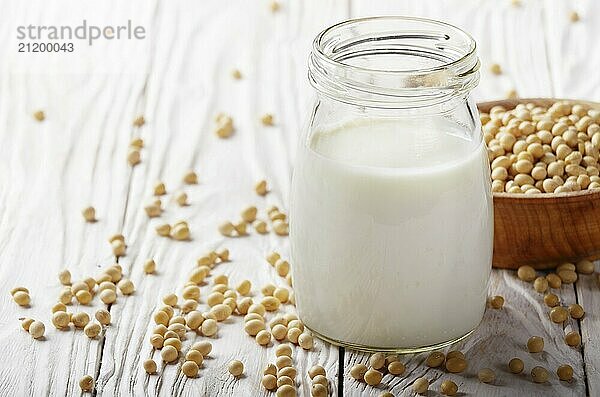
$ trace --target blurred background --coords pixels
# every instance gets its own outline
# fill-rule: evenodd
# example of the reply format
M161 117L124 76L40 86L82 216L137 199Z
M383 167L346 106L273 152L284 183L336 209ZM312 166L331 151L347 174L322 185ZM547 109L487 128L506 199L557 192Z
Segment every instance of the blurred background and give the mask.
M502 98L514 89L519 96L574 96L597 99L599 88L595 74L598 65L600 28L596 22L600 15L598 3L592 0L445 0L404 1L400 0L332 0L278 1L279 12L271 12L272 0L234 1L179 1L174 3L155 1L102 2L65 0L20 2L5 0L2 7L2 24L0 28L2 87L6 91L14 74L79 74L83 75L128 74L132 80L137 76L150 83L156 79L188 96L190 102L194 96L218 86L230 76L220 71L238 67L256 84L262 85L265 100L273 99L292 89L301 94L300 100L304 100L306 89L306 61L312 40L317 32L334 23L345 19L376 15L409 15L439 19L456 25L475 36L483 66L482 83L476 94L478 98ZM142 40L96 40L91 47L84 41L76 40L74 52L66 54L25 54L17 52L16 27L24 25L80 25L83 19L100 27L123 25L130 21L146 30L146 38ZM232 106L249 99L246 93L233 98L215 95L215 106L222 101ZM491 63L501 64L503 72L502 77L495 77L488 72Z

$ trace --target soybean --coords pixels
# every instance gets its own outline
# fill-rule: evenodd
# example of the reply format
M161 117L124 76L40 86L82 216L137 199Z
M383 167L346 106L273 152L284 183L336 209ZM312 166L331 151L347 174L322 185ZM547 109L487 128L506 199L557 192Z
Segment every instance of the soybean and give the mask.
M565 364L558 367L556 372L558 377L561 381L571 381L573 378L573 369L570 365L566 364Z
M429 381L428 379L424 377L419 377L421 378L416 379L412 386L414 392L418 394L426 394L429 387Z
M228 369L231 374L235 377L238 377L242 374L244 370L244 366L242 362L238 360L232 360L228 365Z
M538 353L542 351L543 351L544 345L544 341L542 337L536 336L531 336L527 342L527 347L529 352L532 353Z
M510 371L514 374L518 374L522 372L524 368L524 362L519 358L515 358L511 359L508 365Z
M449 396L453 396L457 394L458 390L458 386L453 381L449 380L445 380L441 383L440 388L440 392L444 395Z

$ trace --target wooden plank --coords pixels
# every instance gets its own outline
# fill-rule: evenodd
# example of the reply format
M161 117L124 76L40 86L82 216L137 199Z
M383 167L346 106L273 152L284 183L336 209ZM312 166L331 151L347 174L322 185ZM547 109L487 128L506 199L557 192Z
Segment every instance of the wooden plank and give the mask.
M233 286L243 279L252 280L254 297L260 299L260 287L269 282L286 284L263 259L267 251L277 250L287 257L288 241L273 234L236 239L226 239L217 232L217 226L224 220L237 218L242 208L253 203L262 210L273 203L285 210L296 136L307 113L304 108L310 99L305 66L311 41L317 31L345 16L346 6L340 2L324 5L320 2L283 2L278 14L271 14L267 3L205 1L162 4L153 25L163 33L156 38L151 56L152 76L147 85L148 100L144 111L149 121L142 134L147 144L147 159L135 169L129 196L124 230L130 244L127 257L123 258L124 270L137 286L137 294L113 309L116 326L108 330L98 385L98 395L267 395L260 385L262 370L268 362L274 362L274 344L267 348L260 347L244 332L241 317L233 317L220 325L217 336L210 339L214 350L205 362L198 379L188 379L180 373L180 363L161 368L159 376L147 376L140 363L150 356L160 361L159 353L152 351L148 342L153 326L152 315L162 296L170 292L180 292L198 257L210 250L222 247L230 248L232 261L215 267L214 274L227 274ZM297 380L303 395L309 395L308 368L317 363L326 366L332 394L337 395L338 350L318 340L311 352L295 349L294 360L299 374ZM189 196L190 207L176 207L170 196L164 199L166 210L160 219L148 220L143 210L144 203L151 195L153 182L163 180L169 193L184 188ZM162 221L173 222L180 219L188 220L192 235L191 242L170 241L156 236L154 226ZM228 140L217 139L213 132L213 117L220 111L232 114L236 133ZM246 365L245 378L236 380L227 373L227 363L233 359L241 359ZM273 189L265 199L255 195L252 185L265 176ZM182 187L181 179L185 171L192 168L199 172L200 185ZM142 263L151 256L158 263L158 275L147 276L142 273ZM275 127L260 126L259 116L267 112L275 114ZM245 77L238 82L231 78L230 71L237 66ZM201 310L205 310L210 287L202 287ZM189 332L183 350L201 338ZM293 311L293 307L286 305L285 311Z
M99 368L103 337L91 340L80 330L57 331L51 323L51 308L56 302L61 287L56 274L65 267L69 268L75 280L96 275L101 267L115 262L106 237L121 230L129 181L130 169L125 160L138 98L144 83L143 67L139 67L139 54L124 42L110 46L98 42L93 48L76 41L74 53L69 55L16 53L15 24L44 24L77 26L82 20L78 15L93 15L96 23L111 21L111 15L132 15L135 2L110 5L85 1L69 3L70 13L58 13L59 9L46 2L16 3L5 4L3 16L10 16L0 31L0 56L3 60L0 70L0 156L4 161L0 171L0 287L3 292L0 302L0 355L8 359L0 363L0 395L79 395L79 379L85 374L95 375ZM32 317L45 322L45 339L36 341L20 328L18 317ZM30 308L19 308L10 298L8 291L18 285L29 287L33 302ZM74 305L67 308L70 312L85 311L92 317L95 310L106 306L97 299L89 306ZM85 223L80 211L87 205L96 206L98 223ZM46 120L39 124L31 115L39 109L45 110Z
M547 38L546 45L548 56L548 65L551 72L552 83L557 96L560 97L600 101L600 77L594 67L600 60L600 54L596 51L585 51L597 47L596 39L600 33L600 27L595 21L596 17L600 11L600 4L592 1L568 2L552 4L543 3L544 30ZM587 310L586 316L580 322L587 387L586 395L596 395L600 393L600 357L598 353L600 345L600 334L598 330L598 318L591 309L598 305L598 285L596 277L597 273L591 276L581 274L576 284L577 301ZM570 21L571 12L577 12L580 18L578 22ZM583 52L589 55L581 57Z
M223 326L215 343L215 359L208 360L199 380L185 380L172 365L159 377L146 377L140 370L140 361L148 355L148 320L162 293L180 288L196 257L210 249L228 245L235 260L216 269L231 276L232 282L249 277L257 287L271 280L281 281L261 258L272 248L287 254L287 242L272 235L229 241L215 233L215 224L234 216L246 204L285 206L296 131L300 128L310 91L306 84L306 55L315 32L345 16L346 3L287 2L275 17L255 4L206 2L201 5L190 4L116 8L100 17L133 14L133 9L143 10L142 21L154 13L157 19L147 25L160 34L148 43L152 45L150 62L131 76L48 78L2 74L0 82L0 154L8 166L0 168L0 184L11 188L0 190L0 284L6 291L18 283L32 288L33 308L22 311L5 294L2 304L0 343L2 356L31 357L21 369L0 364L0 388L15 395L74 394L81 374L95 372L101 342L88 340L79 332L61 333L52 329L48 312L54 301L40 302L40 296L60 290L55 274L66 264L72 268L75 277L90 274L113 260L105 236L123 229L131 245L123 264L139 289L135 296L112 307L116 324L108 329L98 394L124 394L139 393L191 395L200 392L251 394L259 387L258 369L273 358L272 349L259 349L243 332L238 318ZM522 41L526 34L534 44L544 42L539 1L525 2L519 10L505 3L500 8L502 18L496 18L497 4L458 2L441 5L433 2L399 3L369 1L351 4L356 16L378 13L413 13L445 19L471 30L479 42L485 73L476 95L483 99L501 97L514 86L521 95L580 95L597 100L597 84L577 80L578 75L594 76L593 59L572 64L567 55L574 48L593 48L594 25L585 23L572 27L553 23L568 15L559 8L545 10L551 43L560 45L531 48ZM170 202L164 220L189 219L195 239L188 244L158 240L142 211L142 200L149 196L154 179L166 180L168 188L177 186L185 168L199 168L202 184L188 191L193 205L179 210ZM143 133L149 144L143 164L135 171L131 188L124 159L132 119L140 104L145 68L151 66L152 76L145 110L150 121ZM485 316L507 316L506 321L515 321L525 314L539 320L542 312L538 295L516 288L512 272L493 273L498 285L493 291L507 296L507 310ZM490 365L477 350L490 354L500 347L521 348L528 332L542 332L528 323L509 341L482 338L464 346L474 366ZM298 352L302 390L307 393L306 369L316 361L326 365L332 388L336 389L337 351L320 343L312 353ZM588 375L593 377L589 392L597 390L597 318L589 314L581 324ZM215 140L210 131L214 114L222 109L233 114L243 146ZM24 314L46 318L48 340L36 343L18 327L15 318ZM228 359L244 357L251 382L233 381L225 371ZM577 285L578 298L585 307L594 307L594 279L585 276ZM575 358L558 343L540 360L554 366ZM253 181L266 175L274 188L267 200L258 200L251 192ZM89 226L81 221L79 209L91 201L98 209L100 222ZM458 385L465 390L504 393L485 385L476 385L472 373ZM148 277L141 274L141 263L150 256L159 262L159 275ZM582 394L580 363L574 385L556 385L565 394ZM275 112L277 127L265 129L257 123L259 113ZM48 109L48 121L38 125L28 117L38 106ZM493 80L484 65L498 61L508 73ZM12 15L36 16L53 14L48 9L14 9ZM246 78L238 83L229 79L228 70L240 66ZM397 393L403 393L408 380L387 380ZM579 4L583 18L593 15L593 1ZM562 296L566 304L573 301L572 291L565 286ZM346 365L366 357L348 352ZM0 30L3 43L13 34L6 26ZM116 58L134 60L139 58L122 50ZM540 60L549 58L556 67L549 71ZM504 369L498 367L499 378L513 381ZM347 395L362 393L359 386L350 386ZM522 378L516 390L529 387L529 381ZM423 356L409 359L412 366L422 361ZM219 46L228 43L227 51Z
M577 350L567 347L562 341L564 331L549 321L541 295L516 279L514 273L509 271L493 271L489 295L501 294L507 298L507 307L501 311L488 310L478 330L463 342L454 347L465 351L470 364L467 374L453 375L423 365L426 354L407 357L407 376L396 378L386 375L383 388L390 388L395 395L412 395L411 384L422 375L436 381L430 389L438 390L442 379L452 378L459 386L459 390L476 395L579 395L585 393L585 386L582 359ZM549 57L546 51L542 2L536 1L522 2L520 7L511 6L509 2L502 3L466 1L441 3L432 1L406 2L374 1L352 1L353 16L388 14L416 15L444 20L461 27L473 35L478 44L478 51L482 64L481 82L474 94L479 101L504 97L509 90L516 89L520 96L553 96L555 89L547 63ZM506 363L514 356L520 356L525 362L527 372L535 365L545 366L553 373L559 364L568 363L574 367L577 380L572 384L561 383L552 373L550 385L537 385L532 383L529 376L515 376L507 372ZM380 391L357 382L347 376L350 367L358 362L367 362L368 355L347 351L345 356L344 393L348 395L375 395ZM530 335L544 336L546 343L545 353L540 357L527 353L523 346ZM476 378L477 370L484 367L494 368L499 379L494 386L482 384ZM573 287L564 286L561 292L561 300L568 305L575 301ZM499 63L504 71L501 76L493 76L488 69L492 63ZM567 326L566 330L577 329L578 325L574 323Z
M505 299L505 304L502 310L487 309L481 324L473 334L463 341L443 351L461 350L467 358L469 365L466 371L460 374L450 374L441 369L428 368L424 363L428 353L403 356L402 360L407 366L406 375L395 377L391 375L385 375L382 383L377 389L358 382L348 376L349 369L356 363L367 363L369 355L346 351L344 382L344 394L350 396L375 396L383 390L389 390L396 396L413 395L411 386L416 379L425 375L431 382L430 390L438 392L442 380L451 379L458 385L460 391L469 395L501 396L510 395L549 396L577 396L585 394L585 384L582 358L578 349L568 347L563 341L564 333L573 330L578 330L578 323L570 320L564 327L551 322L548 316L548 308L543 301L543 295L534 291L531 285L517 279L514 271L497 270L493 272L490 284L490 295L502 295ZM563 364L569 364L574 368L576 380L572 383L560 382L555 375L556 368ZM542 385L533 383L529 373L534 366L544 366L550 373L550 382ZM526 347L527 338L534 335L541 336L545 339L544 353L528 354ZM478 381L476 372L485 367L495 370L497 379L494 385L484 384ZM520 357L525 362L525 372L520 375L514 375L508 371L507 365L512 357ZM561 304L566 305L576 302L572 286L563 286L560 291Z
M84 373L95 375L102 339L90 340L80 330L58 331L52 326L50 309L56 302L61 286L56 275L65 267L70 268L74 281L97 274L101 267L115 262L106 239L109 235L120 229L128 183L128 167L125 160L129 137L121 132L130 129L135 103L131 94L141 89L140 80L92 78L85 81L69 77L48 79L22 75L3 79L0 100L3 111L0 117L0 155L5 161L0 173L3 188L0 198L0 287L3 292L0 306L0 354L4 357L24 357L23 365L15 365L13 360L5 360L0 365L1 372L0 389L8 395L71 395L79 391L78 381ZM46 327L46 340L34 341L19 325L18 317L31 317L43 321ZM16 306L7 291L16 286L25 286L31 290L32 306L27 309ZM85 223L80 210L91 203L97 208L98 223ZM69 311L85 311L91 314L99 307L105 307L97 298L92 306L69 306ZM42 107L48 116L42 124L32 119L32 112ZM115 107L121 110L112 117L105 118Z
M580 275L576 285L577 301L586 311L585 317L578 322L581 329L582 343L582 349L585 366L585 372L587 384L587 395L593 396L600 394L600 353L600 337L598 331L600 324L600 319L594 309L600 304L600 297L598 293L598 272L591 275ZM597 271L599 262L595 262Z

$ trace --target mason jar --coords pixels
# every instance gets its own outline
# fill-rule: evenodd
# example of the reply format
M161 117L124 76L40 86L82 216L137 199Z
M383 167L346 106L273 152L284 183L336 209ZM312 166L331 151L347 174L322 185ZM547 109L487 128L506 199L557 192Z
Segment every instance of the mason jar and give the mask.
M484 313L493 249L493 210L487 152L482 136L477 108L470 94L479 81L479 63L473 38L457 27L438 21L408 17L377 17L346 21L326 29L315 38L309 61L309 79L317 94L307 127L301 138L293 176L290 212L290 233L293 279L297 308L304 325L323 339L335 344L365 350L412 352L442 347L463 338L476 328Z

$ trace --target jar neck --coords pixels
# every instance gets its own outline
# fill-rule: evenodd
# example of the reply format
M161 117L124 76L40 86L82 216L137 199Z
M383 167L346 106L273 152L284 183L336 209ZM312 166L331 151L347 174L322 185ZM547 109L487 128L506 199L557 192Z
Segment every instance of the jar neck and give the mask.
M309 61L309 80L319 93L337 101L359 106L386 109L407 109L434 106L468 94L479 82L479 64L474 40L466 33L451 25L431 20L408 17L375 17L346 21L326 29L315 38Z

